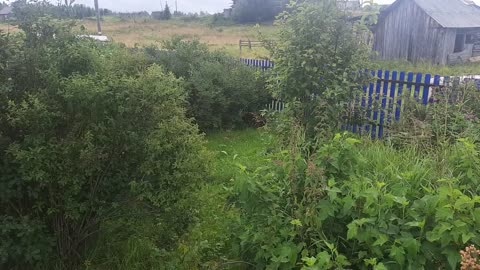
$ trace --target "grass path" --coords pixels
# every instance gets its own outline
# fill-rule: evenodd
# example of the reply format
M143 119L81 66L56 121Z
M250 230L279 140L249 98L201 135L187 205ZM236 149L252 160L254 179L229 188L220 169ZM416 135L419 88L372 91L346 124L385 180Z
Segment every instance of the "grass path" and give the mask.
M236 233L241 229L240 213L230 200L231 192L236 179L245 175L242 169L253 170L269 161L264 154L271 143L271 136L263 132L251 129L241 131L221 132L207 135L207 147L213 156L212 181L204 184L195 195L197 218L196 222L182 240L179 248L183 263L178 269L245 269L242 264L235 263L239 244Z
M214 166L214 176L217 180L222 181L231 179L240 173L242 168L250 171L255 169L268 161L268 159L265 155L266 152L272 144L273 137L268 133L253 129L246 129L248 130L223 132L207 135L207 148L215 155Z

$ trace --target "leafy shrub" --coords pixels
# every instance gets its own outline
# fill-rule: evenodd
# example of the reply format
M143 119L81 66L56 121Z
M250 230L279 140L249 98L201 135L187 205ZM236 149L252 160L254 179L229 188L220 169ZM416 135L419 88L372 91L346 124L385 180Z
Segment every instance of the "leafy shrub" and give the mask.
M344 135L338 135L327 144L321 146L317 152L306 155L302 148L304 136L301 132L292 137L291 148L274 157L274 165L259 169L246 180L239 181L236 190L243 214L241 219L245 229L240 235L244 259L256 265L258 269L349 269L456 269L460 261L459 251L468 243L476 244L480 242L478 227L480 221L477 167L480 163L477 147L467 140L461 140L456 145L425 154L419 153L412 146L398 150L381 143L364 142Z
M337 1L323 0L321 1L304 1L292 2L288 10L278 17L279 30L278 37L275 41L268 41L273 59L276 64L273 71L276 76L271 78L270 85L274 94L279 98L289 103L296 103L295 107L291 108L290 112L293 118L306 129L308 137L331 137L339 128L348 110L348 105L360 91L359 87L365 80L359 71L369 68L369 50L355 39L352 28L346 20L345 13L338 10Z
M20 54L8 54L8 68L1 69L0 79L7 82L0 87L0 199L0 221L2 242L0 246L0 269L48 268L75 269L95 244L102 245L117 236L103 233L112 229L114 221L126 225L117 229L124 234L135 228L134 218L165 224L154 234L146 230L143 237L156 240L144 244L155 250L160 245L166 250L175 248L178 237L189 225L191 208L182 204L192 188L207 176L208 159L204 152L203 141L197 129L185 115L186 95L181 81L157 66L148 66L144 57L117 46L98 46L92 42L79 40L70 31L70 27L60 27L46 18L22 24L25 36L19 37L9 49L15 48ZM110 253L120 256L133 251L127 250L133 246L115 247L122 250ZM150 261L139 255L135 263L147 265Z
M201 129L205 130L218 128L227 129L244 126L242 117L244 113L257 112L264 107L269 100L269 96L265 89L263 75L220 52L209 52L208 47L197 40L190 42L184 41L180 38L176 38L165 43L163 51L153 48L147 48L147 53L150 57L150 61L161 65L179 77L184 78L188 96L189 105L188 109L190 116L194 117Z

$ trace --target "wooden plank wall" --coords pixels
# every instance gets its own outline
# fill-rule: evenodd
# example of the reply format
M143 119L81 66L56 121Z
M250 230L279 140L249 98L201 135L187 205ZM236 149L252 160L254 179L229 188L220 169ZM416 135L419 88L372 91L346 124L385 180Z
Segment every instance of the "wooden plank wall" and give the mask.
M453 32L442 27L419 7L413 0L407 0L400 3L389 13L384 17L380 19L375 34L374 48L379 54L379 58L385 60L406 60L414 62L424 61L442 65L447 64L447 55L453 52L453 48L455 40L455 28Z

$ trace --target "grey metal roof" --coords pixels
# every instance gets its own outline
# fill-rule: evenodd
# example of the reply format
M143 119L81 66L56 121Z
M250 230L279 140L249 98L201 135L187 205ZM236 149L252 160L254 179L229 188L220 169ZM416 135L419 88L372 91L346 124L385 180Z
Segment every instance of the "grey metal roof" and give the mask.
M477 6L468 1L458 0L415 0L416 3L430 16L442 26L448 28L469 28L480 27L480 7Z
M409 0L413 1L431 17L442 26L446 28L476 28L480 27L480 7L467 0ZM395 2L383 11L380 17L383 17L394 9L398 7L401 2L406 0L396 0Z
M12 13L13 12L13 8L11 7L6 7L0 10L0 15L8 15Z

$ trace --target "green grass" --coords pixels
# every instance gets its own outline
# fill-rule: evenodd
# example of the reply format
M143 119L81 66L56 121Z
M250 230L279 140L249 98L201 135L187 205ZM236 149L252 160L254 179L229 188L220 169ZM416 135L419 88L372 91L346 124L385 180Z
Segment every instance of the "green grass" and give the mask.
M247 129L247 130L219 132L207 135L207 148L214 156L212 175L214 179L204 184L191 198L195 203L196 221L190 228L188 233L181 238L178 249L170 255L179 259L175 269L245 269L243 264L238 261L239 242L234 233L240 229L240 212L231 202L231 190L235 180L245 175L244 170L254 170L259 166L268 162L265 155L266 151L271 144L271 136L259 130Z
M269 162L266 153L273 143L272 135L262 131L253 129L246 129L248 130L221 132L207 135L207 147L215 156L213 174L215 179L221 181L228 181L241 174L242 168L251 171Z
M451 66L441 66L428 63L419 63L415 64L404 61L378 61L374 63L376 68L387 70L396 71L403 72L401 71L409 72L429 74L435 75L448 76L480 75L480 63L468 63L459 65Z

